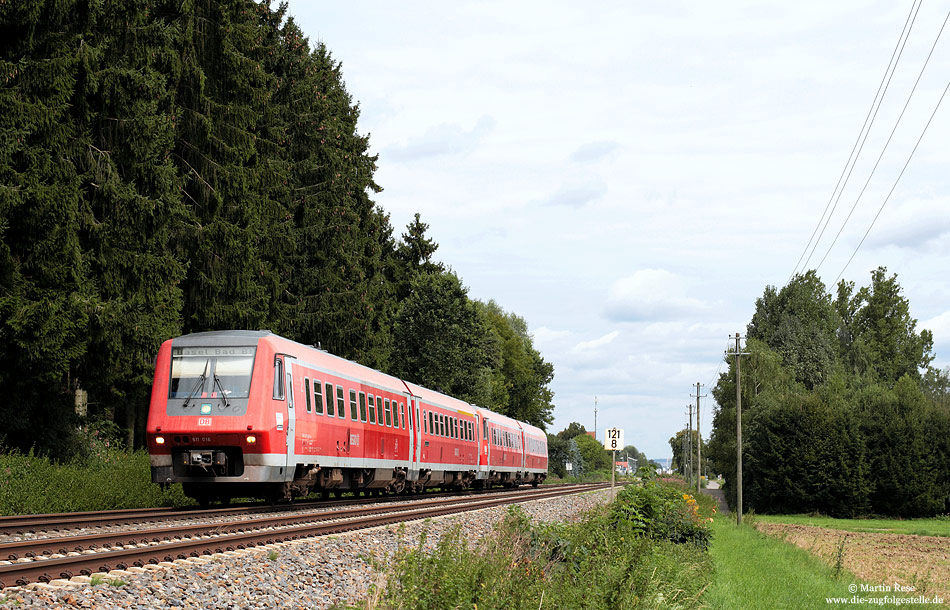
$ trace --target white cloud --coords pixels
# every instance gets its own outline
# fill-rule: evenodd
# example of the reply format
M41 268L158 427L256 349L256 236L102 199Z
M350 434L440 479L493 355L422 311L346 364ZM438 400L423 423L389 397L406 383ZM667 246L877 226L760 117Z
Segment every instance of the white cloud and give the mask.
M615 330L593 340L581 342L574 346L573 351L578 352L584 352L594 350L612 343L619 335L619 331Z
M618 279L610 286L606 304L606 312L609 319L616 321L640 321L656 319L674 319L686 314L697 313L707 308L701 300L688 296L686 283L681 276L663 269L642 269L629 276Z
M549 345L557 341L568 338L574 333L568 330L558 330L542 326L531 331L531 334L534 340L535 346L544 345Z
M557 206L564 206L574 208L579 208L604 197L607 192L607 185L602 179L595 177L589 177L585 179L564 182L556 191L543 201L544 205Z
M879 248L887 246L894 246L911 249L921 249L950 235L950 214L946 213L950 205L950 197L932 198L915 197L886 207L869 234L865 245L870 248ZM870 222L867 222L858 234L862 234Z
M620 148L620 143L613 141L597 141L581 145L571 154L570 161L580 163L591 163L612 157Z
M496 124L494 117L485 115L480 117L472 129L466 131L458 124L440 124L428 128L423 135L412 138L405 144L392 146L387 152L387 157L397 160L413 161L433 157L471 153L485 137L492 132Z
M946 342L950 343L950 311L947 311L925 321L919 321L917 325L917 330L924 329L929 330L933 333L935 341Z

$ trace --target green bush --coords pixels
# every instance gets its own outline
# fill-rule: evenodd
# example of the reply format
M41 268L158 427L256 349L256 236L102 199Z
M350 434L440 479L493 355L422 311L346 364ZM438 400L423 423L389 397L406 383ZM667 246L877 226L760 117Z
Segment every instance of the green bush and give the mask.
M164 506L178 506L192 503L182 492L180 485L174 485L164 491L150 480L149 457L144 450L129 452L117 447L111 440L103 440L93 435L87 454L64 463L57 463L45 456L37 456L31 451L25 454L15 451L0 453L0 514L35 514Z
M388 574L385 589L370 595L380 594L375 607L390 609L416 609L475 608L479 610L555 608L590 609L677 607L701 607L699 599L711 578L711 563L702 544L677 544L665 538L646 536L627 523L618 528L616 508L622 502L619 498L615 504L594 509L580 522L533 524L520 507L512 507L503 521L477 545L470 542L464 530L456 528L443 537L432 552L428 551L424 534L417 545L401 549L386 566ZM663 504L676 512L691 506L677 489L670 488L680 501ZM367 601L355 607L372 607Z
M690 494L678 486L663 482L652 476L647 475L642 481L642 485L628 485L621 490L610 510L612 524L619 530L660 540L667 540L674 543L692 543L704 549L708 546L711 535L707 519L701 514L698 501Z

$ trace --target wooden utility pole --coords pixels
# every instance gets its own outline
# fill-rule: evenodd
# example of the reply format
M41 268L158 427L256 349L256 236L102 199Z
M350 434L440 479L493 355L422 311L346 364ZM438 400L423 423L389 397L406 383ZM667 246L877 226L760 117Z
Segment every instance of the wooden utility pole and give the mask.
M692 475L692 471L691 467L692 461L692 405L688 404L687 446L687 451L685 463L685 470L687 486L690 486Z
M702 386L698 381L696 384L696 427L698 435L697 458L697 493L701 493L702 460L701 459L701 447L702 441L700 423L700 390Z
M735 354L736 360L736 384L737 402L736 406L737 444L737 525L741 525L742 521L743 507L743 501L742 492L743 488L742 477L742 439L741 416L741 356L748 354L740 352L740 334L737 332L735 336L736 346Z

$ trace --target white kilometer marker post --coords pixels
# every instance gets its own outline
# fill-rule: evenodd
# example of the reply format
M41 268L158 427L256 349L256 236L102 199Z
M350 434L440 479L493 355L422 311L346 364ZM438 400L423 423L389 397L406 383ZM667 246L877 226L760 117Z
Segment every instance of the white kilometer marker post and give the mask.
M623 429L615 428L609 428L605 430L604 443L604 448L608 450L612 451L611 466L611 486L612 498L615 498L616 451L624 446L623 441Z

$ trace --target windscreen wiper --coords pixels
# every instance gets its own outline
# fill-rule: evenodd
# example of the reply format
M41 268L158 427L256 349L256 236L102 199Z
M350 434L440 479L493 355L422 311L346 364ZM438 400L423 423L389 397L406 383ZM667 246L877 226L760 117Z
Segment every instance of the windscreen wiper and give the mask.
M230 407L230 403L225 392L223 385L216 373L213 373L214 386L218 389L220 393L220 397L223 398L225 404L225 408Z
M203 386L206 376L210 359L207 359L205 365L205 367L203 372L196 381L191 392L185 400L182 406L183 409L188 407L191 400L195 395L199 388Z

